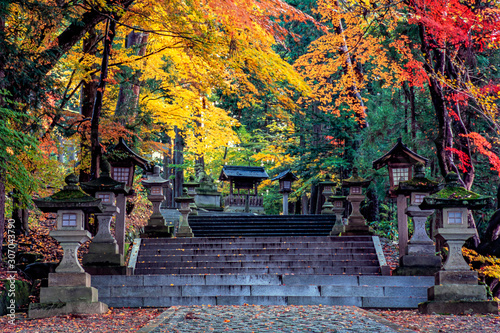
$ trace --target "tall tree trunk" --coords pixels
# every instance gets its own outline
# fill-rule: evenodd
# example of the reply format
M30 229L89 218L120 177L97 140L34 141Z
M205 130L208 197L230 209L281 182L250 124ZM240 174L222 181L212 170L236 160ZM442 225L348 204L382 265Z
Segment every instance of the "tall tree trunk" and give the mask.
M104 45L103 55L101 67L101 72L94 105L92 113L91 126L91 170L90 175L92 179L98 178L100 158L102 154L99 138L99 125L102 107L103 98L108 74L108 66L112 43L115 37L116 23L116 19L109 19L107 23Z
M141 73L139 72L135 72L130 79L124 80L120 85L120 89L116 107L115 114L118 118L118 121L124 126L127 122L127 116L132 116L135 112L135 110L138 106L140 90L140 84L139 84ZM140 33L132 31L127 37L126 48L132 48L137 47L136 56L145 56L147 44L149 34L145 33Z
M93 107L96 97L98 80L96 75L92 73L90 76L90 80L84 82L81 89L80 106L80 111L82 116L89 119L92 117ZM80 182L85 182L90 180L90 142L87 137L89 126L82 125L82 132L80 136L80 150L81 154L80 159L83 166L88 166L87 168L82 167L79 174ZM83 52L87 55L92 56L96 56L99 37L94 27L92 28L83 40Z
M28 219L28 211L26 207L21 203L17 197L18 191L14 188L14 194L12 197L12 218L14 222L15 235L27 235L29 230Z
M450 77L446 71L446 55L445 51L439 50L429 45L429 38L426 33L425 27L420 24L421 50L426 59L424 67L429 76L429 90L433 106L436 113L436 117L438 124L438 135L434 140L437 152L438 161L442 176L444 176L450 172L454 172L460 175L460 172L454 162L452 150L450 150L453 146L453 141L452 120L449 115L448 106L445 95L445 88L435 76L435 72L447 77ZM465 188L466 185L460 177L460 181Z
M181 196L183 192L184 174L184 170L182 166L181 166L184 162L183 152L184 148L184 140L180 134L180 130L176 126L175 133L174 150L173 154L175 167L174 174L175 178L174 179L174 184L173 188L174 196L175 197ZM175 207L179 207L179 203L175 203Z

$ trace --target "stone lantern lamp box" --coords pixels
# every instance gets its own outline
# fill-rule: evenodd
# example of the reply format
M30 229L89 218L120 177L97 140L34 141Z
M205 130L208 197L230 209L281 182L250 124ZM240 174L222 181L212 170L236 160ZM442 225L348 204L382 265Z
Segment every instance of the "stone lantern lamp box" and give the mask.
M46 198L32 200L41 211L47 213L57 213L57 229L50 231L49 235L56 239L62 247L64 252L63 257L55 272L49 274L48 287L42 287L40 293L40 304L30 304L29 317L38 318L64 314L99 314L107 312L107 305L98 301L98 290L90 286L90 275L84 271L78 260L77 253L78 249L82 243L90 239L90 233L83 228L84 213L102 213L104 209L101 204L101 200L90 196L83 192L78 185L78 177L72 173L65 180L67 184L62 190Z

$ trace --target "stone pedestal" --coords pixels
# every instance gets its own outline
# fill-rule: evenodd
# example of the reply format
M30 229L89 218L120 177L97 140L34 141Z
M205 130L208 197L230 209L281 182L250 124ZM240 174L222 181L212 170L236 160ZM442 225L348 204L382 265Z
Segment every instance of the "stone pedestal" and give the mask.
M49 286L40 288L40 303L36 304L30 304L29 313L29 318L42 318L67 314L102 314L107 312L108 306L103 303L98 301L98 289L91 287L91 276L87 273L49 273Z
M332 236L337 236L343 232L344 228L343 220L343 216L344 208L334 208L336 207L332 208L332 211L335 215L335 223L330 234Z
M352 213L348 218L347 225L343 226L342 235L372 235L373 233L370 227L366 225L366 221L360 212L360 203L364 200L365 196L362 194L350 194L346 199L352 204Z
M143 238L155 238L159 237L164 238L168 238L173 237L173 227L165 225L167 224L163 216L160 211L160 206L165 198L163 194L151 194L147 196L149 201L150 200L153 205L153 212L150 217L148 221L148 225L144 227L144 231L140 237Z
M426 232L425 225L428 216L432 214L434 210L421 210L416 205L412 205L406 209L405 213L409 216L413 218L414 226L414 232L404 251L403 256L400 257L399 267L394 271L394 275L404 275L409 276L413 275L432 276L440 270L441 266L441 258L436 255L434 242L429 237Z
M95 214L98 221L98 232L93 238L91 243L89 246L89 252L83 256L83 261L84 266L124 266L124 258L122 254L120 254L117 242L113 237L110 230L110 226L113 215L119 211L116 206L106 206L104 213Z
M41 318L66 314L102 314L107 312L108 308L106 304L98 301L98 289L91 287L90 275L84 271L77 259L77 250L84 241L88 240L90 235L87 231L81 230L56 230L50 232L50 235L59 241L64 251L63 258L56 269L56 273L49 273L48 287L42 287L40 291L40 304L30 304L28 316L31 318Z
M436 273L436 285L428 289L428 297L429 301L419 304L419 312L426 314L438 313L449 314L493 313L498 315L498 302L494 301L488 301L486 287L483 285L478 285L477 272L471 271L468 265L463 258L461 250L465 240L475 234L475 230L467 228L438 228L438 236L444 239L449 247L448 256L443 266L443 270Z
M183 208L179 209L179 211L182 215L180 218L179 222L179 226L178 230L176 234L176 237L190 238L194 237L194 235L190 226L189 227L188 218L189 213L190 214L191 210L188 206L187 208Z

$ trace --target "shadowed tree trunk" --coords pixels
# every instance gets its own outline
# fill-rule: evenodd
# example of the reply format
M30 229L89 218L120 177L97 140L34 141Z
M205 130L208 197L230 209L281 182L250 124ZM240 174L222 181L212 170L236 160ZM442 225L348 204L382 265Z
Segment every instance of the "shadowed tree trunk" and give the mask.
M98 82L97 77L91 70L90 80L84 82L81 89L80 108L81 113L84 118L91 119L92 113L97 91L97 86ZM85 123L82 127L82 132L80 136L81 140L80 147L81 154L80 158L83 165L88 167L81 167L79 176L80 182L85 182L90 180L90 142L87 137L87 135L89 128L89 123ZM97 50L97 44L100 38L93 27L89 32L83 41L83 52L91 56L96 56Z

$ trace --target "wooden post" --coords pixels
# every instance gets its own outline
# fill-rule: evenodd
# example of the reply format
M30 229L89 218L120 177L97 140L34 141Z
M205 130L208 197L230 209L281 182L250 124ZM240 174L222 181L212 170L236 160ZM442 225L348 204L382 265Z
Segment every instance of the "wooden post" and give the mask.
M401 258L405 253L406 248L408 241L408 219L405 213L407 206L407 201L405 195L399 194L397 197L397 212L398 228L399 250L399 257Z

